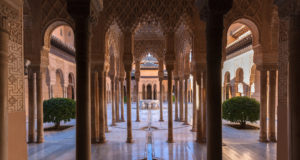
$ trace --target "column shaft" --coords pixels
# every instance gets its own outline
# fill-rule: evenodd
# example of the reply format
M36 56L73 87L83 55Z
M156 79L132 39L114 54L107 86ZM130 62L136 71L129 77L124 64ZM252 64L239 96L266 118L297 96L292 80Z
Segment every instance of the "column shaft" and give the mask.
M179 117L178 112L179 111L178 104L178 81L176 78L175 83L175 121L179 121Z
M115 86L114 81L114 77L111 77L111 101L112 115L112 122L111 126L116 126L115 110L115 103L114 105L115 102L114 97L115 99L114 93L115 89L114 84Z
M99 106L99 110L98 108L99 114L98 118L99 120L99 143L104 143L106 142L105 133L105 113L104 100L105 102L104 93L104 77L104 72L100 72L102 71L98 72L98 87Z
M180 121L184 121L183 114L184 116L183 111L183 81L181 80L179 80L179 92L180 106Z
M202 93L201 84L202 86L201 79L201 75L200 73L200 77L197 77L201 80L197 80L198 84L198 97L197 97L199 101L198 102L197 107L198 105L197 114L197 127L196 142L201 143L202 141L203 136L202 133L202 108L201 110L202 106L202 101L203 101L202 97Z
M206 31L207 49L207 119L208 123L207 134L207 160L222 160L222 130L221 107L222 100L221 89L221 70L222 48L222 44L223 22L223 15L221 14L209 13L208 15Z
M196 96L197 98L196 91L197 86L196 88L196 81L194 76L193 81L193 82L192 98L194 99L192 99L193 105L193 115L192 130L190 131L195 132L197 131L196 127L197 129L197 109Z
M120 122L120 115L119 112L120 114L119 103L119 82L118 78L116 78L115 83L115 101L116 115L116 122Z
M0 130L0 159L3 160L8 160L8 113L7 109L8 107L7 103L8 95L8 50L9 32L8 34L7 29L6 18L1 16L0 17L0 75L1 73L0 80Z
M167 70L168 74L168 143L173 143L173 118L172 120L173 116L171 115L173 115L172 108L173 107L172 104L172 81L173 79L172 74L172 70L168 69L170 70Z
M29 104L28 109L29 113L28 118L28 143L33 143L35 140L35 118L36 100L36 80L35 75L31 70L28 75L28 90L29 96L28 94Z
M136 122L140 122L139 113L140 112L139 109L139 81L136 81L136 87L137 85L136 90L137 99L136 106Z
M290 55L289 60L289 105L290 127L290 134L289 138L290 146L290 154L291 152L290 159L292 160L296 160L300 159L300 151L299 153L300 147L300 124L299 126L300 118L299 98L300 92L300 73L299 64L300 58L299 53L300 31L300 18L299 9L298 12L290 17L290 21L289 46Z
M184 98L185 103L184 101L185 105L185 114L184 119L185 117L184 121L184 125L188 125L189 124L188 121L188 95L187 97L188 93L188 87L187 89L188 83L188 79L183 80L185 81L185 84L184 89L185 87L184 93L185 91Z
M202 94L201 92L202 98L202 117L201 115L202 119L202 141L203 143L206 142L207 134L205 133L207 133L206 129L207 123L207 112L206 93L207 83L206 72L203 72L202 77Z
M267 109L267 71L263 69L261 69L260 72L261 77L260 80L260 85L261 92L260 99L261 103L260 108L260 138L259 138L261 142L266 142L267 140L267 127L266 123Z
M99 99L98 97L99 93L98 76L98 72L93 71L95 72L92 73L91 84L91 88L92 92L91 99L91 131L92 143L97 143L97 142L99 139Z
M127 91L127 143L131 143L133 142L132 133L132 128L131 111L131 70L127 71L126 72L126 81L127 85L126 83L127 89L126 87Z
M76 116L76 160L91 160L91 123L90 118L91 120L90 96L90 61L90 33L89 18L86 16L82 15L75 18L75 35L76 57L76 99L76 111L77 109Z
M36 73L36 75L37 81L36 79L37 85L36 83L37 90L37 94L36 99L37 97L37 143L41 143L44 142L44 136L43 119L43 83L45 80L45 75L43 69L41 68L39 72Z
M124 115L124 81L122 78L121 83L121 121L124 122L125 122Z
M162 79L159 80L160 90L160 117L159 121L162 121L160 122L164 121L163 118L163 102L162 97L163 99L162 93L163 95L162 88Z
M103 77L104 81L104 87L103 85L104 89L104 109L105 123L105 132L106 132L110 131L108 130L108 126L107 111L107 102L108 104L107 100L108 102L107 97L107 90L106 86L107 82L106 80L107 76L107 72L104 72L104 79Z
M275 110L276 92L276 70L271 70L269 73L269 106L269 128L268 133L269 131L268 137L269 135L269 140L273 142L276 142L275 124Z

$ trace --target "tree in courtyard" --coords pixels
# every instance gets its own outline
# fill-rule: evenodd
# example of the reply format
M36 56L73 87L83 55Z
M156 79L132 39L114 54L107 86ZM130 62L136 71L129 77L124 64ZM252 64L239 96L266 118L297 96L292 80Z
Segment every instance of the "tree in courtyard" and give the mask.
M75 117L76 109L76 103L74 100L65 98L54 98L44 101L43 105L44 117L44 122L50 122L55 123L55 128L57 128L57 130L60 126L60 123L61 121L68 122L72 119L76 118Z
M232 122L235 122L240 123L240 128L244 128L246 127L246 123L247 121L252 122L259 120L260 105L259 102L252 98L246 97L236 97L232 98L223 102L222 106L223 110L223 118Z

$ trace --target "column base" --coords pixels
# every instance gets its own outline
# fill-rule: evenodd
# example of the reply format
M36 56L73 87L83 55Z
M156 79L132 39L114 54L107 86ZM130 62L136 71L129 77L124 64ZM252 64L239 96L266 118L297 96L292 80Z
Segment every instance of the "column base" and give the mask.
M173 137L172 139L168 139L167 142L168 143L174 143Z
M121 122L125 122L125 119L123 118L121 118Z
M131 138L127 138L126 143L134 143L134 140Z
M260 142L264 142L264 143L268 142L267 138L265 137L260 137L259 140Z
M38 138L36 143L43 143L44 142L44 138Z
M193 128L189 131L193 132L197 132L197 129L195 128Z
M206 138L202 138L201 141L202 143L206 143Z
M175 120L173 121L179 122L180 121L179 118L175 118Z
M159 122L164 122L164 120L162 119L160 119Z
M106 131L105 129L105 133L109 133L111 132L107 129Z
M277 142L276 137L275 136L271 136L270 138L269 136L269 141L272 142Z
M139 118L138 120L137 118L136 122L140 122Z
M34 143L34 139L35 138L32 137L28 138L28 139L27 143L30 144L30 143Z
M107 142L105 138L100 139L102 138L100 138L98 143L101 143L102 144Z

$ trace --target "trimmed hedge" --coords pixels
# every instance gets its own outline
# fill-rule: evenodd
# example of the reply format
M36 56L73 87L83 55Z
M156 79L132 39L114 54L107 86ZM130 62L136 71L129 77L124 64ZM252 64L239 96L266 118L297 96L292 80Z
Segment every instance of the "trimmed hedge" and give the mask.
M44 116L44 122L51 122L55 123L55 127L58 128L60 127L60 123L61 121L68 122L72 119L76 118L75 117L76 111L76 103L74 100L65 98L53 98L43 102Z
M232 122L235 122L240 123L241 128L245 128L246 127L246 123L247 121L252 122L259 120L260 104L259 102L252 98L246 97L235 97L228 100L224 101L222 106L223 110L223 118Z

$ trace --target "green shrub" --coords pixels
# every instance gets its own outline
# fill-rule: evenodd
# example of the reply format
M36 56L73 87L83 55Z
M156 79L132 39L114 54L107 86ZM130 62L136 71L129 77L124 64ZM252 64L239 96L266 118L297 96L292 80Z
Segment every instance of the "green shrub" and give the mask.
M247 121L252 122L259 120L260 105L259 102L252 98L246 97L235 97L225 101L222 106L223 110L223 118L232 122L235 122L240 123L240 127L243 128L247 127L246 126L246 123Z
M72 119L76 118L75 117L76 109L76 104L74 100L65 98L54 98L44 101L43 105L44 117L44 122L51 122L55 123L55 127L58 128L60 127L60 123L61 121L68 122Z

